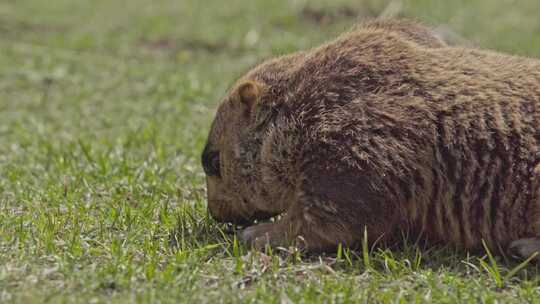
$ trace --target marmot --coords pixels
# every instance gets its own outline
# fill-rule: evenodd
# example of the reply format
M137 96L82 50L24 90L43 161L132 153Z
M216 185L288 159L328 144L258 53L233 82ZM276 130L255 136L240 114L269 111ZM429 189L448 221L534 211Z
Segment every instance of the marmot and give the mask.
M207 177L208 211L218 221L247 224L282 214L278 221L253 225L242 231L239 237L251 244L283 245L298 238L309 252L334 251L338 245L359 246L366 230L369 241L398 242L404 230L433 242L440 242L468 250L482 249L482 240L491 250L512 249L523 257L540 250L540 60L469 48L449 47L427 28L415 22L402 20L364 22L330 42L319 47L266 61L240 78L220 104L202 156L202 163Z

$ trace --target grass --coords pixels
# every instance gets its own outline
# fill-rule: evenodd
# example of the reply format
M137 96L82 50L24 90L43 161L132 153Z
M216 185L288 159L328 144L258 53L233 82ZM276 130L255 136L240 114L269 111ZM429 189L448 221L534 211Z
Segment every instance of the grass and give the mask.
M394 251L365 248L360 253L341 248L336 256L305 257L290 249L261 253L247 250L206 215L204 175L199 165L199 157L218 99L238 75L264 58L314 46L354 24L356 14L363 18L384 12L388 1L301 1L217 1L119 1L24 0L0 2L0 302L35 303L165 302L223 303L250 302L275 303L304 302L376 302L393 303L416 302L540 302L539 268L491 256L473 256L443 248L418 247L409 243ZM435 25L444 25L460 38L475 45L530 56L540 56L540 20L536 17L540 6L537 0L417 1L394 2L394 13L420 18Z

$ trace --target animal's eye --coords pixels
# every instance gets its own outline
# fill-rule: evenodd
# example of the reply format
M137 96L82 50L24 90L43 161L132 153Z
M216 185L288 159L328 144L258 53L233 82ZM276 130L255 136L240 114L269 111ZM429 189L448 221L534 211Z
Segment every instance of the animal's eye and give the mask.
M205 173L209 176L220 176L220 152L218 151L211 151L207 146L204 150L202 156L202 165Z

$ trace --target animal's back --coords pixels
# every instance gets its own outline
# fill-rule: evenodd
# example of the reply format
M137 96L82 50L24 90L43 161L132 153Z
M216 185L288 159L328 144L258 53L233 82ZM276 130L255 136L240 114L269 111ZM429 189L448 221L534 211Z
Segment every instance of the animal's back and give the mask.
M479 247L483 238L491 246L506 245L512 240L540 233L536 226L536 205L540 204L537 194L540 187L534 172L540 162L540 61L473 49L426 47L392 34L385 34L377 30L348 34L334 42L313 51L297 74L295 101L298 115L309 130L314 146L324 143L330 146L344 165L358 169L357 175L370 174L386 176L377 183L372 180L370 186L376 192L396 193L397 208L402 208L399 220L401 228L417 231L434 240L453 243L468 248Z

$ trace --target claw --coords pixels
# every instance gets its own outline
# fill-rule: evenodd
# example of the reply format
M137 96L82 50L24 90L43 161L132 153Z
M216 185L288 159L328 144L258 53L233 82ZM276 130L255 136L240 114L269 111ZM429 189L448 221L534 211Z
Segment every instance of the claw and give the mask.
M278 230L278 226L274 223L266 223L248 227L240 232L238 235L238 239L245 243L254 247L255 249L260 250L264 249L267 246L275 246L279 245L282 241L284 236L279 234Z

